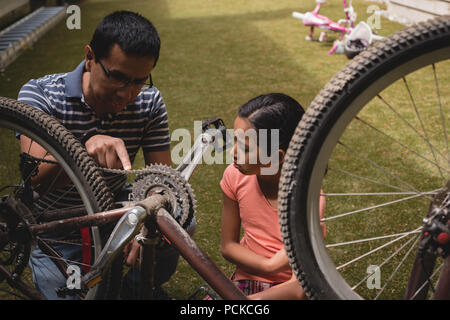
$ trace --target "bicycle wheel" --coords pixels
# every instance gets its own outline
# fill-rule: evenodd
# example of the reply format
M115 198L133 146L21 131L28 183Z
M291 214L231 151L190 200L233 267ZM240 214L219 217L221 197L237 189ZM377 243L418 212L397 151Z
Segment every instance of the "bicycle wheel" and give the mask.
M38 223L43 214L55 208L54 204L65 199L64 209L83 204L89 214L110 209L114 204L112 195L94 163L78 140L55 119L32 107L11 99L0 98L0 145L2 149L0 156L0 194L2 201L0 216L0 232L8 233L8 239L0 242L0 267L11 273L15 273L26 286L34 287L30 267L40 274L44 282L48 282L48 290L55 294L55 288L51 287L54 279L58 279L64 287L67 275L63 276L55 266L56 264L46 258L46 250L35 255L35 239L24 239L15 235L19 230L18 225ZM67 241L68 235L45 236L40 239L41 246L55 249L62 252L61 248L71 247L78 257L81 251L80 233L75 232L74 237ZM111 292L112 284L107 279L89 291L85 298L90 299L107 297ZM87 251L92 253L91 264L102 250L102 240L99 228L95 227L90 229L92 249ZM26 293L10 289L5 279L0 276L1 299L23 297ZM52 178L44 182L37 182L31 190L32 180L36 170L44 170L44 164L53 171ZM68 266L87 267L72 257L69 258L63 255L60 259ZM40 157L26 156L37 144L45 150ZM21 150L18 135L28 138ZM31 253L32 258L29 267L27 262Z
M359 55L332 78L313 101L299 125L290 144L282 171L279 196L280 222L284 241L292 267L302 286L311 298L326 299L402 299L405 295L405 289L417 274L410 274L416 260L415 253L421 240L422 219L429 214L430 208L443 207L443 198L448 197L450 158L448 137L450 96L450 17L442 17L435 20L421 23L398 32ZM425 282L416 284L408 298L427 297L420 289L428 287L433 288L445 259L439 258L428 263L421 272L425 274ZM322 236L319 214L319 199L321 195L326 197L326 211L324 221L327 229L326 239Z

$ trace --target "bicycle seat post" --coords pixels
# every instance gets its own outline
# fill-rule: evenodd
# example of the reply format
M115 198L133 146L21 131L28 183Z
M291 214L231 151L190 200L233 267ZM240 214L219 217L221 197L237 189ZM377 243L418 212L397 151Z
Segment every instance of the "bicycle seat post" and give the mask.
M141 277L141 299L153 299L154 293L155 281L154 274L155 276L156 256L156 246L160 240L160 234L158 231L156 221L156 212L152 211L146 218L140 233L135 237L141 247L141 259L140 263Z

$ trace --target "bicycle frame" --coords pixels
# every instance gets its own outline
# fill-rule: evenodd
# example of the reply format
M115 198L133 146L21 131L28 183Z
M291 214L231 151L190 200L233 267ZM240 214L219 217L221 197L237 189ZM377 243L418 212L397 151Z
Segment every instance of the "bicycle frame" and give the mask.
M185 231L167 211L164 205L166 198L156 194L132 206L89 215L77 216L30 227L29 234L38 240L40 235L50 232L73 231L85 227L100 226L111 223L116 223L135 210L144 211L142 224L137 224L133 227L132 235L136 234L142 225L149 231L157 227L162 233L179 251L186 260L223 299L246 299L242 292L236 288L228 278L196 244ZM16 288L31 299L41 299L40 295L36 289L25 286L19 279L15 279L4 267L0 265L0 275L5 278L9 285ZM100 272L100 274L88 281L87 286L91 287L100 281L102 272L105 271L114 258L112 253L106 262L102 263L100 269L90 273ZM112 248L108 246L114 238L114 231L102 253L112 249L115 253L119 252L130 239L123 239L119 236L116 240L121 242ZM145 278L143 291L148 293L147 297L152 298L152 282ZM154 243L145 243L143 247L144 262L146 253L153 250ZM85 214L81 208L77 210L73 210L69 213L76 215ZM0 232L0 241L5 240L8 234ZM48 252L50 258L59 258L55 252ZM98 260L102 260L101 254ZM152 278L152 274L146 274ZM94 269L97 262L93 265Z
M39 236L54 232L69 232L79 230L83 228L97 227L115 223L115 227L97 259L86 274L81 278L82 288L86 291L96 285L109 269L116 256L122 251L126 244L131 241L140 231L142 251L141 274L142 288L141 297L146 298L153 298L154 276L154 255L157 241L160 237L159 231L174 246L197 273L224 299L242 300L247 298L197 245L188 234L168 212L169 196L156 193L137 203L129 202L124 207L104 212L99 212L88 216L85 207L80 207L50 211L44 213L41 218L44 223L36 225L24 226L21 235L37 240L38 245L54 263L61 273L67 277L68 264L62 260L60 254L41 240ZM187 181L211 143L218 153L229 147L226 143L220 148L216 142L220 135L225 139L226 129L221 119L212 118L202 123L202 133L189 154L183 159L182 163L177 169ZM37 289L25 285L22 281L2 265L0 265L0 278L29 298L34 299L43 299ZM10 233L0 231L0 243L7 242ZM83 297L83 292L74 292L78 296Z

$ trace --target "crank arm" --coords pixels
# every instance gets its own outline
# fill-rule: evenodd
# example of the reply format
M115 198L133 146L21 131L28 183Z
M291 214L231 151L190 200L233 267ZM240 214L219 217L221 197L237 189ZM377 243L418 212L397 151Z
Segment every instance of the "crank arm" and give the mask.
M135 237L135 235L139 233L141 226L147 216L146 210L139 205L132 208L121 217L111 234L105 246L89 272L84 275L82 279L83 284L90 288L96 285L102 278L107 271L117 255L122 252L126 244Z
M186 181L188 181L196 167L200 163L204 153L205 153L209 146L213 141L213 137L208 133L202 133L196 140L193 147L189 152L183 159L182 161L176 169Z
M202 133L196 140L194 145L176 169L186 181L188 181L196 167L201 161L204 153L208 150L209 146L213 145L215 152L221 153L230 147L232 145L227 141L226 128L222 120L222 119L211 118L202 122ZM218 145L221 138L224 141L222 146Z

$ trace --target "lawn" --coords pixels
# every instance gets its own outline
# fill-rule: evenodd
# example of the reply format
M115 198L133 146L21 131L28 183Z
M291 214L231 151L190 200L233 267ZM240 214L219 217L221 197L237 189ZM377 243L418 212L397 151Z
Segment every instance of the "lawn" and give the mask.
M329 79L348 62L345 55L326 55L336 36L329 33L328 41L323 43L305 41L308 29L291 17L292 11L311 11L316 3L312 0L295 0L273 1L268 0L226 1L177 0L123 1L90 0L80 2L81 12L81 30L68 30L64 20L42 38L33 48L27 51L0 75L0 96L16 98L22 84L30 79L53 73L72 71L83 58L83 48L89 41L95 27L101 18L110 12L125 9L139 12L150 19L158 29L162 42L161 56L153 75L153 81L163 94L169 113L169 123L172 131L177 128L186 128L193 134L194 120L203 120L213 116L222 118L228 127L232 126L237 108L251 98L262 93L283 92L297 99L306 109L312 100ZM198 225L195 237L197 243L225 273L231 274L233 268L220 254L220 235L221 193L219 184L225 165L199 165L190 182L195 191L198 205L197 210ZM176 274L165 286L169 295L177 299L185 298L205 282L184 261L180 261ZM328 0L321 13L337 20L344 17L341 0ZM388 35L403 27L382 17L379 35ZM358 15L358 21L368 19L367 8L371 2L354 0L353 4ZM144 165L140 156L135 163L134 169Z

